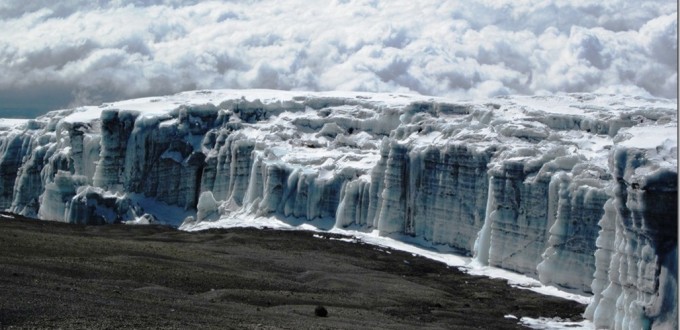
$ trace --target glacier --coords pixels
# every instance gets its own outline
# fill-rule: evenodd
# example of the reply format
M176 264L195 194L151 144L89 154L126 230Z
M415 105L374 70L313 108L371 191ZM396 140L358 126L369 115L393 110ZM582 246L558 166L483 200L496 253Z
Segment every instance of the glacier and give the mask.
M0 207L16 214L78 224L167 223L188 230L219 226L226 217L275 217L285 221L329 221L334 227L378 231L382 236L405 235L448 247L482 264L521 273L569 292L593 295L584 315L600 329L677 328L677 105L670 100L599 94L566 94L547 96L509 96L477 101L462 101L417 95L350 92L306 92L263 90L203 90L54 111L32 120L0 119Z

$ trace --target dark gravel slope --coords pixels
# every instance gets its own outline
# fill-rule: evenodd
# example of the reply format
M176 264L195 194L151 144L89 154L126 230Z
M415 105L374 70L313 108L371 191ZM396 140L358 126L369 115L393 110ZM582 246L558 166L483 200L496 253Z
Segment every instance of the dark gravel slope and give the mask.
M504 281L470 276L431 260L396 251L387 252L373 246L312 237L313 233L247 229L214 230L196 233L189 233L158 226L132 226L118 225L89 227L28 220L11 220L0 216L0 328L46 327L51 328L159 328L315 329L332 328L354 329L473 328L489 329L518 328L517 320L505 319L503 315L560 317L578 319L586 306L570 301L539 295L529 291L510 288ZM315 316L315 308L322 304L328 312L327 318Z

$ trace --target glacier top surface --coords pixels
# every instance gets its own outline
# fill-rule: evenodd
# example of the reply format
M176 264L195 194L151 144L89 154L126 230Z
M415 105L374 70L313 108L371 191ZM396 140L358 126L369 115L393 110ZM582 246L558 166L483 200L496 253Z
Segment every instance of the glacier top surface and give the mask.
M658 98L646 98L635 96L629 96L598 94L560 94L548 96L505 96L475 101L460 101L448 98L400 93L382 93L335 91L323 92L289 91L261 89L226 89L222 90L202 90L182 92L174 95L133 99L103 104L98 107L91 106L78 108L68 116L70 121L87 121L97 118L103 109L117 109L138 111L146 115L163 115L182 106L209 104L217 105L224 101L235 100L260 101L264 104L291 101L299 101L305 98L322 98L353 99L361 101L361 103L395 107L404 107L413 102L424 101L460 104L485 104L490 103L509 106L511 111L506 113L504 117L511 119L520 119L522 111L530 110L539 111L550 114L589 115L603 116L621 111L640 110L678 110L675 101Z
M244 123L237 133L266 144L271 159L313 168L320 171L350 167L364 169L370 169L379 157L380 142L386 135L394 136L401 143L417 148L427 148L432 145L464 144L470 148L486 149L495 146L502 146L497 158L524 161L529 168L533 162L546 163L546 157L556 160L557 166L571 154L605 169L611 149L618 145L629 148L654 149L661 145L666 166L677 164L677 105L671 100L599 94L563 94L548 96L509 96L473 101L460 101L438 97L393 93L284 91L257 89L253 90L207 90L189 91L167 96L141 98L78 108L54 111L36 119L37 122L89 123L97 121L105 110L135 112L141 119L158 117L161 127L175 124L178 111L186 107L204 108L210 111L232 111L235 104L246 103L249 107L279 108L274 115L252 123ZM0 130L7 132L14 128L24 130L29 121L0 119ZM358 127L355 133L345 131L352 125ZM192 141L193 146L200 146L200 141Z
M601 94L560 94L548 96L506 96L475 101L461 101L439 97L400 93L381 93L336 91L322 92L290 91L259 89L236 90L232 89L206 90L189 91L167 96L138 98L103 104L98 107L86 107L76 108L74 113L68 117L70 121L88 121L98 117L99 113L105 109L117 109L138 111L148 116L165 114L181 106L208 104L218 105L222 102L232 100L245 100L250 101L259 100L264 104L291 101L299 101L305 98L330 98L359 100L363 103L395 107L403 107L413 102L424 101L463 104L480 104L491 103L510 106L510 112L506 111L505 117L509 119L521 119L523 111L530 110L539 111L549 114L560 114L606 116L620 111L641 110L677 110L677 104L670 100L663 99Z
M25 119L18 119L0 118L0 130L5 130L22 125L23 125L29 120Z

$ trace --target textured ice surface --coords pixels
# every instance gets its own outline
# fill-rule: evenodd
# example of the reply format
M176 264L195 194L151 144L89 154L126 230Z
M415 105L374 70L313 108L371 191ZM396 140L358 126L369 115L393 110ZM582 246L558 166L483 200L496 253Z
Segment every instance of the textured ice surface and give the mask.
M574 94L545 97L505 97L473 102L409 95L334 92L316 93L263 90L216 90L191 92L51 112L34 120L0 121L0 206L16 213L72 223L170 223L188 230L232 225L271 219L303 228L309 221L325 223L319 228L366 231L446 248L472 258L477 268L496 267L524 274L569 292L594 295L585 315L598 327L621 328L677 327L677 108L672 101L606 95Z

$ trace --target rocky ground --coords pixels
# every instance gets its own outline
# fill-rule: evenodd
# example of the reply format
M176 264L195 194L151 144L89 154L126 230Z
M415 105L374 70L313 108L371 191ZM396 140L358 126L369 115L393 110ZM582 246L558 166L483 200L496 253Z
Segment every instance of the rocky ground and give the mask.
M335 329L413 329L520 328L516 320L504 318L506 314L580 319L585 305L509 287L505 281L467 275L446 265L407 253L335 240L314 238L312 232L245 229L212 230L193 234L159 226L81 226L13 218L0 213L0 328L138 328ZM326 318L315 315L315 308L321 304L327 312Z

